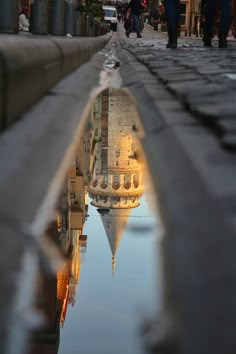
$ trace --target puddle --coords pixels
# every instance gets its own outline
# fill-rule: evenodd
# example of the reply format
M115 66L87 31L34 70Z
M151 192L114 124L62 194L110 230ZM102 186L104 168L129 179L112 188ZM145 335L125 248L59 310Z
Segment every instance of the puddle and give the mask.
M94 104L83 135L71 165L59 200L55 219L48 227L47 236L53 245L59 249L62 256L61 265L56 274L42 272L38 277L38 283L35 295L35 308L44 315L44 326L33 331L27 354L31 354L52 352L62 354L111 354L130 353L141 354L145 352L140 330L144 318L160 310L161 302L160 260L158 251L161 229L156 210L153 192L143 154L139 142L140 126L134 105L126 93L119 89L110 88L99 94Z

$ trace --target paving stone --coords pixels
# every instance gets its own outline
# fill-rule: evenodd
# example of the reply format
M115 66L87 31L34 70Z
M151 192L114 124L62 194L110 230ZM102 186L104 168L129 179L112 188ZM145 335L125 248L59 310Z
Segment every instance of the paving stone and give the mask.
M207 104L203 103L198 105L195 105L191 107L195 112L201 115L207 116L220 117L218 118L225 117L231 117L235 114L236 110L236 103L226 106L223 103L221 104L217 102L216 101L215 105L211 104Z
M168 83L167 86L168 89L175 94L179 96L184 96L193 88L193 84L190 82L176 82L172 83ZM199 80L195 80L194 83L194 90L198 89L200 91L207 84L204 80L200 78Z
M235 111L235 116L230 119L224 118L226 119L219 119L218 121L218 125L220 129L221 129L223 133L230 133L235 134L236 132L236 113Z
M199 80L199 76L193 73L189 73L183 72L185 73L173 74L159 74L159 75L165 84L166 83L171 82L171 83L180 82L194 81Z
M231 133L233 134L227 133L229 134L225 134L221 139L221 142L222 146L226 148L231 150L236 151L236 134Z
M187 38L180 39L179 43L182 48L176 51L166 50L163 46L167 37L158 33L154 33L151 40L147 40L143 39L138 48L134 46L130 49L135 57L146 66L148 67L150 71L176 98L181 100L181 108L184 105L195 118L196 124L205 124L213 129L212 133L215 134L230 132L234 131L234 121L233 117L236 110L234 103L233 104L236 91L236 82L225 75L236 70L236 65L234 61L236 57L235 53L231 50L222 51L214 48L204 48L201 39ZM179 113L179 106L174 104L162 89L158 88L157 92L154 91L155 84L153 84L152 97L156 97L156 103L158 108L166 118L170 116L170 112L175 112L176 117ZM145 49L145 44L148 51L152 45L152 52L150 56ZM158 101L158 91L160 100L165 100L162 103ZM218 41L214 40L214 45L218 46ZM232 136L226 140L232 142ZM232 47L236 47L234 43L231 43ZM154 39L156 35L156 42Z

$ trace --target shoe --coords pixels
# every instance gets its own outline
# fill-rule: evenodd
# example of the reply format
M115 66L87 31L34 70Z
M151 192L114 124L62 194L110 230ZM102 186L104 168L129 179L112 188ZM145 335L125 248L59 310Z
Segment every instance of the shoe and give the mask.
M212 35L208 34L205 34L203 38L203 42L205 47L212 47Z
M126 33L127 38L129 38L129 32L126 31L125 33Z
M175 49L177 48L177 33L169 32L169 36L167 46L166 44L166 48Z
M143 37L140 33L139 35L138 33L137 38L143 38Z
M219 34L219 48L227 48L228 46L227 38L227 34L223 33L221 34Z
M175 49L177 48L177 42L174 42L168 41L167 46L166 44L166 48Z

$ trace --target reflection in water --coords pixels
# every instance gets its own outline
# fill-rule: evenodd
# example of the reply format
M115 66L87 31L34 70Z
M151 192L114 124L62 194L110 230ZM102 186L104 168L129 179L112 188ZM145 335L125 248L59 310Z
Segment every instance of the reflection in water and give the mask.
M62 327L65 321L68 305L74 306L76 299L76 289L80 277L81 257L81 253L86 252L87 242L87 236L83 234L83 226L87 216L88 205L87 202L87 194L85 190L84 173L84 154L83 143L78 148L77 155L73 161L69 169L67 179L64 185L57 207L57 218L48 228L47 235L59 248L63 257L63 263L56 275L43 272L39 277L38 287L35 295L36 301L36 305L44 314L46 324L43 329L37 330L32 333L32 338L28 352L30 354L58 353L60 337L60 326Z
M116 259L116 253L132 209L138 207L140 199L144 191L143 184L143 165L139 155L138 144L136 140L136 114L134 106L128 97L123 91L116 89L107 89L98 96L94 104L92 112L81 142L69 169L67 178L59 199L57 209L57 218L48 228L47 235L59 248L63 257L63 263L56 275L43 272L39 276L38 287L36 293L36 305L44 313L47 325L42 329L33 332L28 354L58 353L60 338L60 329L66 320L68 306L74 306L76 302L77 285L80 279L81 261L82 254L86 252L87 246L87 235L83 234L84 224L88 217L88 196L102 221L112 254L112 274L114 274ZM105 342L107 338L100 338Z
M98 208L98 212L100 213L112 253L112 268L114 274L115 262L115 255L117 250L123 233L127 224L131 209L139 206L139 199L143 193L142 174L142 165L137 159L137 143L135 137L134 128L136 124L136 116L133 105L130 104L130 99L122 90L112 89L108 89L101 94L98 98L95 107L95 113L92 127L95 132L93 161L92 162L93 170L91 171L92 179L88 189L90 197L92 198L92 205Z

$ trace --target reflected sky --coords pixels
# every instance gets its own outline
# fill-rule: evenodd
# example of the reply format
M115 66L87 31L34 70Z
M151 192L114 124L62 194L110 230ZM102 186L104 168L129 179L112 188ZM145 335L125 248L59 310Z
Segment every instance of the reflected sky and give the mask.
M158 275L156 271L156 254L158 225L147 202L147 193L144 193L140 201L140 206L132 210L128 221L127 228L124 233L116 254L116 267L114 277L112 273L112 255L104 228L101 219L95 207L89 206L89 217L84 226L84 233L88 235L88 243L86 253L82 255L81 273L74 306L68 306L66 320L61 331L61 336L59 350L60 354L71 354L80 353L87 354L98 353L105 354L111 353L115 354L125 353L129 354L136 353L142 353L142 342L139 336L139 327L145 315L150 314L157 306L157 282ZM132 225L153 225L153 232L137 233L132 231Z

